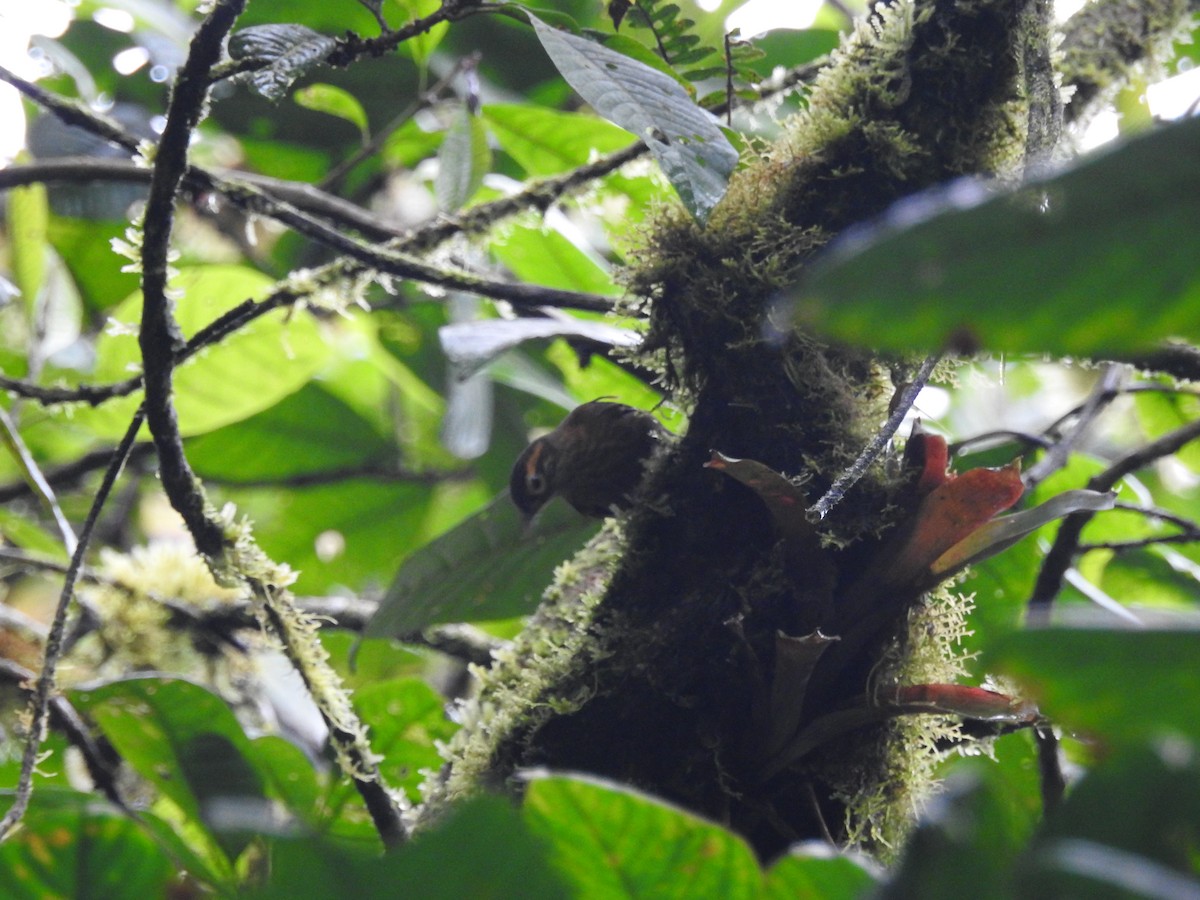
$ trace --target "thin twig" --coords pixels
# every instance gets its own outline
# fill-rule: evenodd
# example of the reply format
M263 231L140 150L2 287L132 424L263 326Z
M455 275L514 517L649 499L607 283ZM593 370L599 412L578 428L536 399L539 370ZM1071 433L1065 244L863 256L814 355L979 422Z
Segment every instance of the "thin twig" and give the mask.
M49 724L64 734L70 744L80 752L94 785L114 804L120 808L128 810L117 783L117 767L109 754L105 752L83 719L66 698L60 695L53 695L49 702ZM15 684L29 692L37 677L36 673L10 660L0 658L0 678Z
M1058 739L1050 725L1042 725L1033 729L1037 750L1039 775L1044 816L1051 815L1060 805L1065 793L1066 781L1061 764Z
M1075 418L1075 425L1071 431L1054 442L1044 456L1021 475L1027 491L1040 483L1051 474L1065 465L1072 451L1103 410L1107 408L1118 395L1128 374L1128 367L1118 364L1111 364L1106 367L1084 404L1058 420L1045 431L1049 434L1058 430L1068 418Z
M1027 618L1033 623L1048 619L1051 604L1057 595L1079 549L1081 532L1095 513L1085 511L1071 514L1061 522L1053 544L1044 559L1027 606ZM1200 437L1200 419L1170 432L1126 455L1089 481L1087 487L1092 490L1103 492L1110 490L1124 477L1163 457L1173 454L1188 443Z
M24 476L31 488L40 498L55 520L68 555L74 554L78 541L72 527L63 512L58 502L53 489L44 476L20 435L19 431L5 409L0 406L0 435L19 465Z
M68 570L47 638L43 664L30 703L30 727L23 750L20 774L12 805L0 822L0 841L7 835L24 814L32 794L33 778L48 717L51 698L54 690L56 668L62 652L67 613L73 599L75 583L100 512L116 481L144 420L144 411L139 408L113 456L87 516Z
M834 506L844 498L845 494L865 473L886 448L898 429L941 358L940 352L926 358L911 382L905 386L885 424L858 457L834 482L822 497L807 510L806 514L810 520L819 520L824 518Z

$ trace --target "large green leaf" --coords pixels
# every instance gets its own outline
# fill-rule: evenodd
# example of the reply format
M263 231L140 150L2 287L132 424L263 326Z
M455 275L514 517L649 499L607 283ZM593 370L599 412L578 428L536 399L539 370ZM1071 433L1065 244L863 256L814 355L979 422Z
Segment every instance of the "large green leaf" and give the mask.
M559 500L552 501L528 527L505 492L475 514L412 555L400 569L365 632L366 637L401 636L437 623L501 619L530 613L549 582L554 568L598 530L598 522L584 518Z
M227 815L236 812L239 833L249 829L247 816L260 815L264 823L272 821L266 805L262 775L250 761L250 743L225 701L195 684L174 678L138 677L72 692L72 701L99 726L122 758L180 809L192 829L201 830L234 860L250 836L230 834ZM223 869L209 846L205 855Z
M991 192L977 182L956 182L941 190L900 202L882 222L846 236L812 270L791 295L796 320L801 327L819 329L849 342L890 350L936 350L952 339L1002 351L1100 356L1142 349L1172 335L1200 340L1200 168L1200 117L1137 136L1014 191Z
M621 290L608 270L595 258L582 250L558 231L544 227L514 226L506 229L503 239L493 242L491 252L523 281L561 289L612 295L619 295Z
M77 900L107 900L114 897L162 897L168 895L168 887L177 876L177 864L137 820L88 794L59 788L42 788L36 792L20 827L0 847L0 894L8 900L44 900L48 898L73 898ZM9 806L6 796L1 805Z
M1172 630L1127 630L1050 628L1009 633L989 644L983 662L991 669L1010 673L1026 685L1045 713L1064 725L1118 744L1144 741L1148 736L1178 734L1200 742L1200 714L1196 698L1200 697L1200 629Z
M1110 759L1086 774L1055 813L1049 816L1016 870L1019 876L1013 896L1113 898L1154 897L1179 898L1200 896L1196 851L1197 825L1200 820L1200 773L1193 746L1167 741L1132 748Z
M373 750L382 756L381 773L391 788L406 790L411 801L416 802L421 798L419 789L427 771L436 771L444 761L437 750L437 743L449 741L458 727L446 717L444 699L426 683L416 678L403 678L362 686L355 691L355 706L364 723L369 726Z
M493 104L483 108L481 114L505 153L515 159L529 175L554 175L588 162L593 154L619 150L630 144L629 132L593 115L585 113L563 113L556 109Z
M557 30L530 14L531 21L545 49L564 78L599 113L645 141L691 214L703 222L725 193L729 177L737 163L738 155L708 112L697 106L674 79L637 61L584 38Z
M178 366L174 374L174 400L183 436L197 435L243 419L269 407L307 382L328 357L328 349L313 318L281 308L260 318ZM188 337L246 299L259 298L272 283L265 275L243 266L209 265L183 269L172 284L185 293L176 306L176 316L184 335ZM121 381L141 371L141 358L135 331L141 315L141 292L128 298L110 313L116 324L97 340L95 382ZM56 409L39 427L87 432L96 437L112 439L122 436L140 400L140 392L93 408Z
M533 778L526 793L524 815L532 830L550 844L553 863L573 884L576 896L623 898L687 897L732 899L759 897L763 877L752 851L742 839L717 825L665 803L616 784L582 777L549 776Z
M287 900L339 897L352 893L355 897L403 897L412 900L510 900L547 900L572 896L546 860L545 850L506 799L481 795L462 804L440 826L420 834L412 844L381 856L374 847L358 850L316 839L291 839L274 841L271 854L271 877L268 883L249 896Z
M383 466L399 453L394 444L382 436L374 426L338 397L331 394L322 383L313 381L259 414L187 441L188 457L199 476L235 483L248 483L260 480L285 480L294 476L350 470L371 464Z

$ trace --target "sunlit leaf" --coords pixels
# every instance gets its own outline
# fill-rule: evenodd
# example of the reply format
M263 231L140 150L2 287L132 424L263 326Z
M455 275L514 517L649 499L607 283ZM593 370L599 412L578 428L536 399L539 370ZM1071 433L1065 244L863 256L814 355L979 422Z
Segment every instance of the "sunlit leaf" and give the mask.
M476 371L501 354L527 341L560 337L576 337L605 346L631 348L640 344L641 336L635 332L602 322L580 320L564 316L560 318L524 318L509 320L495 319L479 320L444 326L439 329L439 340L447 356L456 366L461 376Z
M347 91L332 84L316 83L298 89L293 95L293 100L300 106L346 120L359 129L364 141L369 140L369 125L366 113L359 101Z
M550 844L552 862L574 886L577 896L649 897L660 896L689 897L753 898L759 896L762 875L752 852L742 839L722 828L664 802L611 782L591 778L539 775L529 782L523 812L532 830Z
M687 208L702 222L723 196L738 156L709 113L697 107L677 81L647 66L586 39L554 29L531 15L530 19L546 51L567 82L601 114L646 141Z

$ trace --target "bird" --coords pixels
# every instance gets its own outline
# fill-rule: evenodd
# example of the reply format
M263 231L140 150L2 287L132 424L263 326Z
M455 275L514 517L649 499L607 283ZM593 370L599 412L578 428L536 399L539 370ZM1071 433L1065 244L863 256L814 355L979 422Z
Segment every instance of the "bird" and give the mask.
M663 443L669 432L650 414L621 403L596 400L579 405L551 432L532 441L518 457L510 477L510 498L528 521L554 495L558 495L584 516L602 518L629 505L631 493L637 488L645 472L645 463Z

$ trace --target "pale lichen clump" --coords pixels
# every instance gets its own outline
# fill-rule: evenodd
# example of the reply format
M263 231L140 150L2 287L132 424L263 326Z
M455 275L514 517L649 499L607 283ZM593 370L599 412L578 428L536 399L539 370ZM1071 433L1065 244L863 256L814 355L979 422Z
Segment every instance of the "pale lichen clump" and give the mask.
M162 670L193 674L205 673L214 658L199 651L185 628L170 625L176 614L170 604L177 604L200 615L244 599L244 592L218 585L205 564L188 545L166 542L135 548L128 554L102 550L96 582L81 586L80 596L99 613L96 630L82 640L71 656L72 671L83 665L92 673L123 674L132 670Z
M517 735L534 731L554 715L562 715L582 706L592 694L585 673L595 664L598 645L591 633L594 611L607 588L609 578L624 549L625 540L620 519L609 519L599 533L572 559L560 565L535 617L516 639L497 654L492 667L471 667L479 685L475 695L459 703L457 715L462 727L441 753L452 765L440 778L427 779L422 789L427 801L422 814L437 816L447 803L493 782L497 749Z
M859 751L860 764L845 770L825 772L846 804L848 842L870 850L879 858L889 859L904 841L925 801L938 790L937 769L946 754L938 744L954 745L963 742L960 720L949 715L903 715L877 731ZM909 610L906 631L888 646L873 679L873 690L878 694L899 686L956 683L967 675L968 655L961 644L970 633L966 620L973 606L973 595L963 595L945 584L929 594L923 602Z

